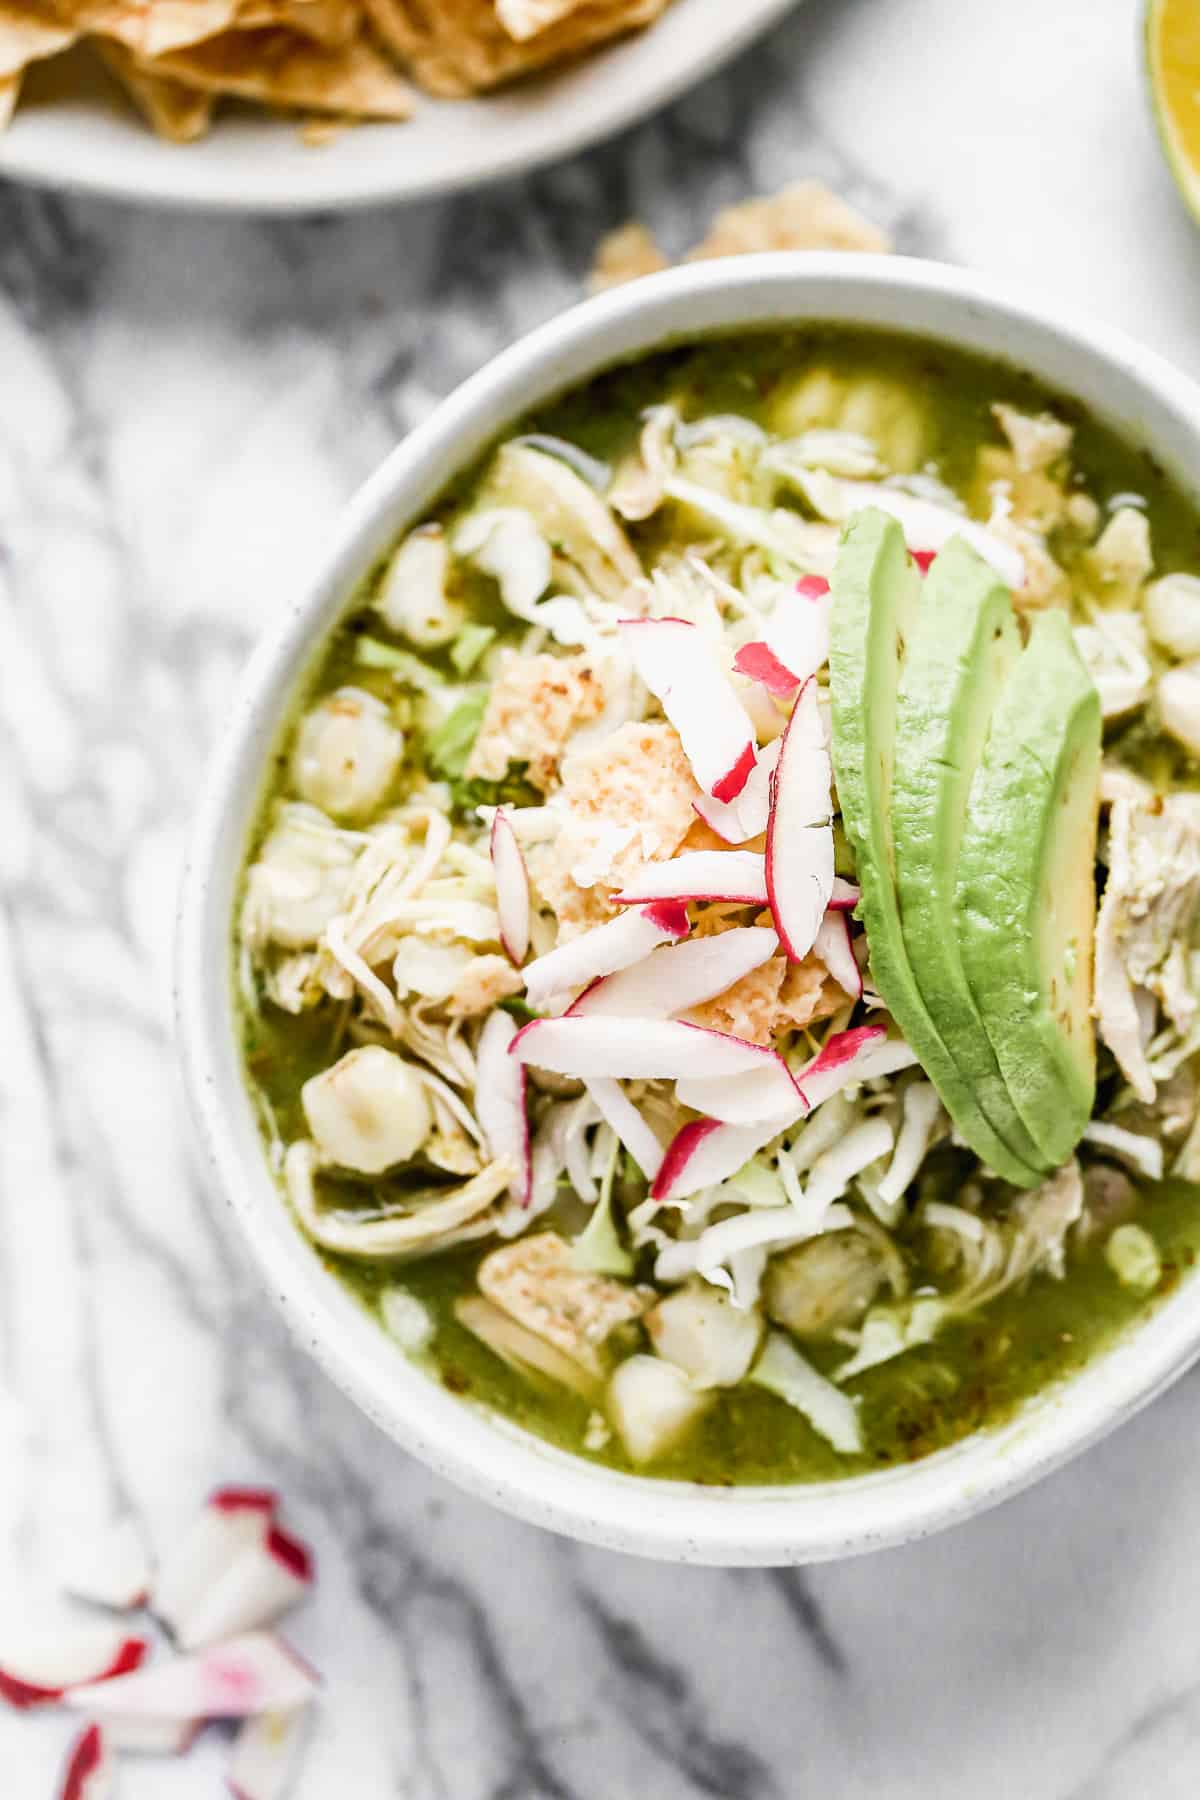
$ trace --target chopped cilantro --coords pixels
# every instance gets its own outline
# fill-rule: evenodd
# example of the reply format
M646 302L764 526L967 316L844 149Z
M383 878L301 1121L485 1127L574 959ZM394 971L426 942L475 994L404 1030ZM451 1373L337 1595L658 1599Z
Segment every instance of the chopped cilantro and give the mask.
M464 676L468 674L496 636L495 628L478 624L469 624L460 631L449 651L450 660L457 671Z
M487 686L480 686L469 691L442 723L429 737L427 743L427 759L432 772L456 781L462 777L483 718L488 696Z
M526 780L527 763L511 763L504 777L498 780L475 778L468 780L459 779L452 782L452 807L457 817L464 819L474 818L477 807L503 805L522 807L541 805L544 796Z

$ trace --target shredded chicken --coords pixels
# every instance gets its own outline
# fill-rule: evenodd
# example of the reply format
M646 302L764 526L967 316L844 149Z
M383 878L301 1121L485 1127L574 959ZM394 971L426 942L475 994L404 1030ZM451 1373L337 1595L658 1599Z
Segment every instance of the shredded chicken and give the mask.
M1109 874L1100 909L1097 929L1095 1012L1101 1034L1140 1100L1153 1100L1156 1082L1147 1061L1147 1006L1158 1002L1176 1029L1185 1033L1196 1018L1198 1000L1192 981L1190 938L1200 903L1200 820L1193 797L1181 794L1143 804L1121 796L1111 807L1109 838Z

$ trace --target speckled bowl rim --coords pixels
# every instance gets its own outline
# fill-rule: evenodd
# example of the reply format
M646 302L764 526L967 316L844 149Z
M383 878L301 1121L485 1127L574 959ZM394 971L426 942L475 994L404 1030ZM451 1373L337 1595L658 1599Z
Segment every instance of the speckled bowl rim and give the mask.
M207 774L180 894L176 965L177 1028L187 1089L205 1152L262 1276L297 1337L345 1392L397 1442L463 1488L524 1519L599 1545L669 1560L726 1565L775 1565L837 1558L918 1538L967 1518L1056 1469L1156 1396L1200 1355L1200 1299L1190 1278L1148 1318L1075 1377L1032 1401L1005 1428L980 1434L922 1461L836 1483L719 1489L621 1474L569 1455L449 1393L435 1378L407 1361L382 1330L325 1269L293 1223L268 1170L238 1064L228 966L231 909L246 837L286 706L358 582L406 524L516 416L604 368L680 339L763 325L834 321L905 331L1006 359L1076 398L1147 449L1194 494L1200 485L1200 390L1164 360L1121 334L956 268L896 258L807 253L750 257L671 270L585 302L525 337L468 380L396 448L348 507L322 564L265 635L251 659Z

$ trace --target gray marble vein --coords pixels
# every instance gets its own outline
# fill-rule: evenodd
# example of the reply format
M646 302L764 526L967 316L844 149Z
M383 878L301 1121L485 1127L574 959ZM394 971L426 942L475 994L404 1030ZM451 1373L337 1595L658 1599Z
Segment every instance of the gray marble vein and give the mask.
M168 1022L172 896L200 771L250 643L310 566L346 498L401 433L498 348L577 297L598 236L635 213L681 253L723 203L820 175L893 230L901 249L992 269L1127 327L1199 373L1200 244L1159 167L1139 94L1132 0L965 6L949 0L813 0L729 71L608 147L518 182L434 206L282 223L184 218L0 187L0 1630L54 1606L56 1558L66 1537L125 1507L161 1542L218 1479L274 1481L321 1554L321 1587L292 1632L327 1680L296 1800L792 1800L793 1795L1109 1800L1194 1794L1200 1773L1200 1453L1194 1376L1110 1442L1031 1494L943 1538L858 1563L803 1572L672 1571L549 1538L457 1494L381 1438L286 1337L189 1145ZM61 1720L0 1714L0 1794L7 1800L50 1796L65 1737ZM224 1742L212 1735L185 1762L129 1764L121 1800L186 1800L219 1792Z

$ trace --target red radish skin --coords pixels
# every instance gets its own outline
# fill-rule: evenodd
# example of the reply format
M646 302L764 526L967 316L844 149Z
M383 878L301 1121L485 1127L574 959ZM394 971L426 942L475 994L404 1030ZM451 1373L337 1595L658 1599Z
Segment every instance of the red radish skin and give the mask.
M682 1127L667 1149L661 1168L650 1189L650 1197L658 1202L670 1197L672 1190L701 1143L721 1128L720 1122L710 1118L702 1118L690 1122Z
M819 600L830 592L830 583L826 578L814 575L808 575L800 578L796 583L796 593L809 600Z
M619 628L639 678L659 702L667 718L677 732L697 782L704 791L725 802L734 799L742 790L756 762L755 731L713 646L699 629L686 621L668 618L623 620Z
M614 899L620 905L645 905L655 901L723 900L743 904L766 904L768 896L764 857L759 853L741 850L685 852L677 857L646 865Z
M75 1742L66 1767L60 1791L60 1800L106 1800L113 1791L115 1773L101 1727L94 1724L85 1729Z
M315 1579L315 1560L311 1548L276 1525L267 1536L267 1551L298 1581L310 1585Z
M852 912L857 906L861 897L860 889L854 884L835 875L829 899L828 910Z
M641 907L584 932L534 960L525 970L526 997L532 1007L545 1007L574 988L639 963L665 940L676 940L687 935L690 928L685 903L672 899Z
M221 1513L252 1512L274 1516L280 1505L280 1497L277 1490L260 1487L230 1485L215 1490L209 1498L208 1505Z
M910 1047L901 1039L889 1039L884 1026L864 1026L836 1034L830 1038L817 1057L797 1076L798 1086L810 1108L815 1108L844 1087L913 1065L918 1060Z
M61 1701L71 1689L119 1678L139 1669L150 1651L149 1639L131 1636L123 1639L98 1667L56 1683L28 1681L10 1669L0 1668L0 1696L16 1709L24 1710Z
M936 552L932 550L913 550L911 554L912 560L922 575L927 573L936 556Z
M156 1664L117 1680L74 1690L64 1697L66 1706L107 1719L174 1720L180 1723L213 1718L241 1718L264 1712L287 1710L307 1703L320 1685L312 1669L273 1633L259 1632L242 1635L218 1646Z
M511 1045L510 1054L537 1067L586 1080L601 1076L616 1079L685 1079L690 1077L736 1075L774 1061L775 1052L755 1042L680 1020L625 1019L601 1016L565 1017L533 1021L518 1032Z
M681 901L665 901L649 904L644 909L644 914L654 924L665 932L677 938L687 937L690 927L686 904Z
M501 944L512 963L519 968L528 952L530 931L530 891L525 861L510 818L505 808L501 807L494 814L490 839L490 854L495 881Z
M754 770L744 790L735 802L726 805L705 794L693 801L693 808L715 833L731 845L743 845L765 832L769 816L771 779L778 760L781 740L777 737L761 751Z
M773 697L788 699L800 684L800 679L787 668L764 641L752 641L740 647L734 658L734 667L749 679L761 683Z
M740 795L748 780L757 760L755 744L751 741L746 746L739 758L727 774L711 786L712 797L723 803L730 803Z
M306 1545L273 1523L263 1542L246 1545L220 1577L205 1588L177 1622L175 1635L180 1646L188 1651L201 1649L242 1633L258 1630L275 1623L282 1615L305 1598L314 1578L315 1566L313 1555Z
M816 684L811 680L805 684L786 727L772 786L772 801L767 833L765 880L774 923L788 960L801 962L812 947L831 894L834 877L830 790L831 766L817 703Z

